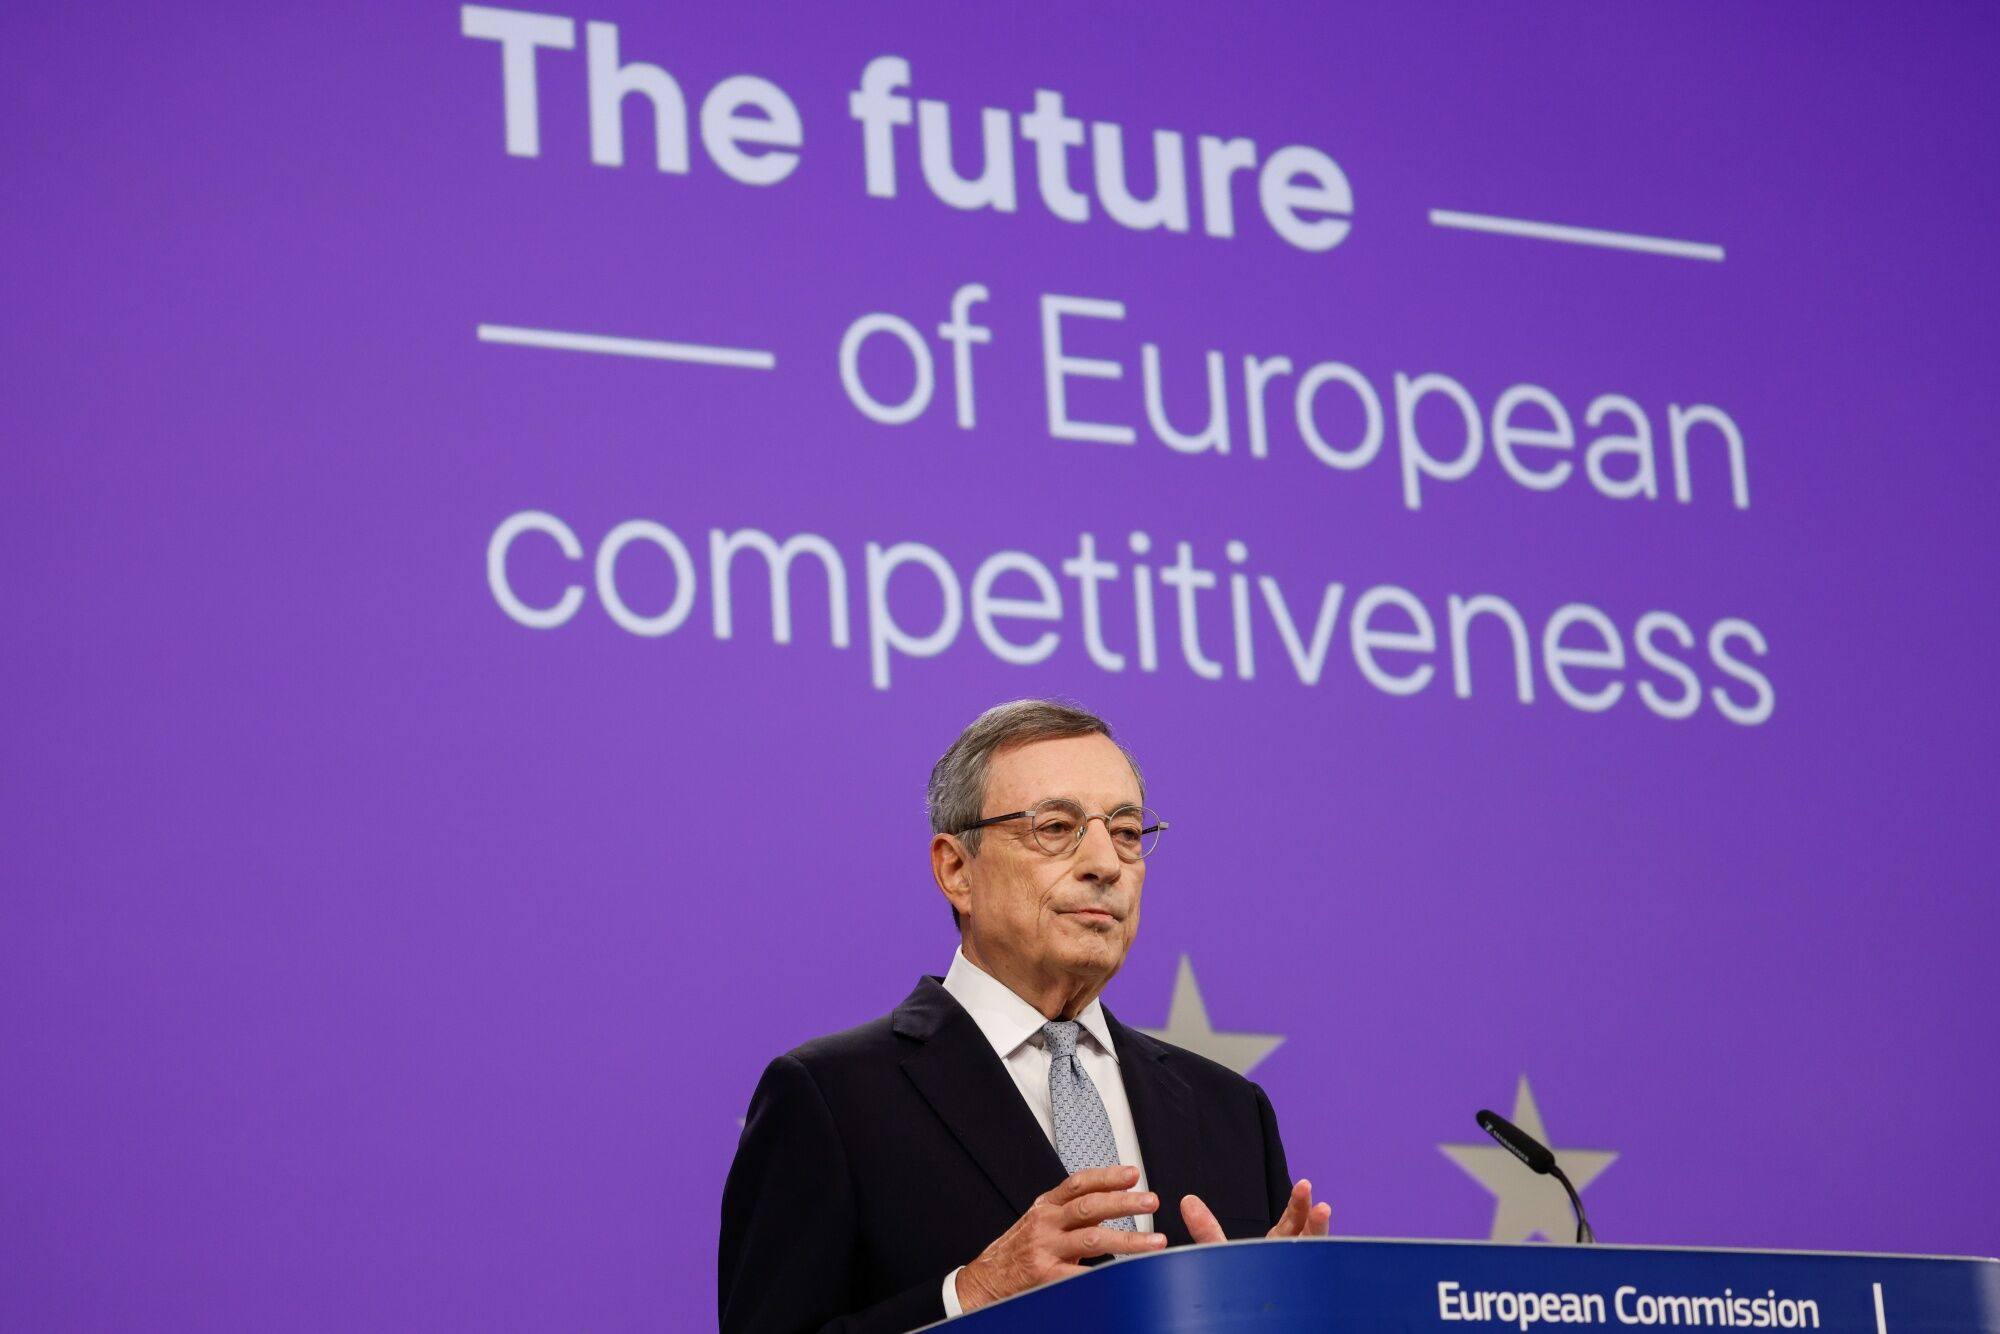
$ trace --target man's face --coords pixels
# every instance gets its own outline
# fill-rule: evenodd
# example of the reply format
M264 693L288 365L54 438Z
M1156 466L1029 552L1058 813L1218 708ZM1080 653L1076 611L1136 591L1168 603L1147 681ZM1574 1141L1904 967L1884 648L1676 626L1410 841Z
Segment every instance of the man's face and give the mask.
M1103 820L1089 820L1082 843L1066 855L1050 855L1035 843L1025 818L985 828L978 855L962 863L963 882L969 892L960 906L968 954L997 976L1052 983L1065 978L1101 987L1118 970L1137 932L1145 863L1120 860ZM999 752L991 758L981 818L1029 808L1048 798L1068 798L1092 816L1141 803L1137 778L1122 752L1108 737L1098 734L1025 743Z

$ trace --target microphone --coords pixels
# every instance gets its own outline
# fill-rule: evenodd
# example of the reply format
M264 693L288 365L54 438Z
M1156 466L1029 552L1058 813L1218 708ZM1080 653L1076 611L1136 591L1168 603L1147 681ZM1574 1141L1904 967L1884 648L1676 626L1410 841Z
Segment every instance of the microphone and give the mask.
M1558 1164L1552 1151L1509 1121L1491 1110L1480 1109L1475 1116L1480 1128L1537 1175L1553 1175L1566 1191L1577 1221L1575 1241L1580 1244L1595 1243L1596 1237L1588 1221L1578 1193Z

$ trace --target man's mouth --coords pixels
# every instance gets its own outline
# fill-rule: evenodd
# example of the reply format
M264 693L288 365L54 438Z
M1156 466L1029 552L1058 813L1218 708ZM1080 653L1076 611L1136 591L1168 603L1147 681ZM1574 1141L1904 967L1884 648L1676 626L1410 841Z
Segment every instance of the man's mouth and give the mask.
M1086 907L1068 910L1069 915L1079 916L1088 920L1102 920L1108 922L1119 920L1109 909Z

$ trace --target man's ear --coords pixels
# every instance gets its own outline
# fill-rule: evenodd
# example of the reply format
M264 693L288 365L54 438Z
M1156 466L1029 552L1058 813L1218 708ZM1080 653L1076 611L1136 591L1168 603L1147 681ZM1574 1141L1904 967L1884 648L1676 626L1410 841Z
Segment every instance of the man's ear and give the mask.
M962 917L970 911L969 857L963 846L955 836L938 832L933 837L930 847L931 861L934 880L955 911Z

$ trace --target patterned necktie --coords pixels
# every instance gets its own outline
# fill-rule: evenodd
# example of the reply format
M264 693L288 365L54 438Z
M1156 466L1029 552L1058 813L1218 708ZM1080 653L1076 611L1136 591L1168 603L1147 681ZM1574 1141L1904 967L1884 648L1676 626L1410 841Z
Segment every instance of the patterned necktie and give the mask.
M1073 1174L1083 1169L1116 1165L1119 1160L1116 1142L1108 1116L1095 1086L1075 1056L1081 1025L1075 1021L1048 1021L1040 1028L1050 1057L1050 1087L1056 1151L1066 1171ZM1136 1231L1134 1219L1123 1217L1106 1221L1102 1226L1115 1230Z

